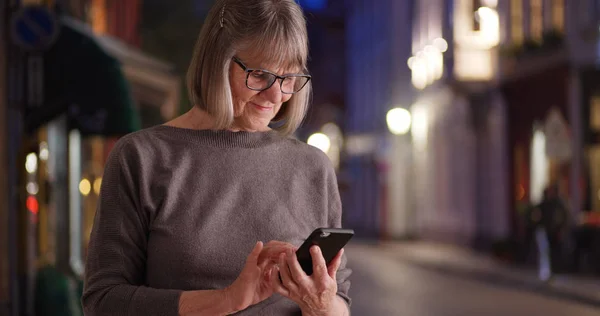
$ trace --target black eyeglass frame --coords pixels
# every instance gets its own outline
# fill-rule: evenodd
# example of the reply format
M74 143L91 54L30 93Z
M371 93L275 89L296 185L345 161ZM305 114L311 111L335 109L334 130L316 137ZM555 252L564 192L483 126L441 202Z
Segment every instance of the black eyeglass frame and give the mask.
M312 77L306 74L288 74L281 76L270 71L264 69L252 68L247 67L240 59L234 56L232 59L235 63L239 65L246 74L246 80L245 78L246 87L251 90L256 91L264 91L272 87L272 86L279 78L280 84L280 91L284 94L294 94L302 90L308 83ZM250 74L255 71L260 71L274 76L276 78L265 88L261 89L251 88L248 84L248 79ZM305 83L295 92L284 92L282 86L285 79L291 77L301 77L307 79Z

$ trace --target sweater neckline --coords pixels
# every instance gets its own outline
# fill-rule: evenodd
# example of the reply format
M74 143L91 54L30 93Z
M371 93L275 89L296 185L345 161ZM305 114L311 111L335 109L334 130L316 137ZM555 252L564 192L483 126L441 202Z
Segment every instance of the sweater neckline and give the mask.
M261 132L256 132L220 130L198 130L171 126L169 125L158 125L153 128L159 132L164 133L173 137L184 140L202 144L214 147L227 148L254 148L269 145L283 138L277 131L273 130Z

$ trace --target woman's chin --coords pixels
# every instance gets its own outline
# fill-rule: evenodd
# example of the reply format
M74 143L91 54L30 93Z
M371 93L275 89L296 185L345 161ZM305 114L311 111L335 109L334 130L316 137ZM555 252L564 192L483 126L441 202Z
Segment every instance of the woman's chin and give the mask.
M234 123L234 127L240 130L247 131L255 132L260 131L266 131L270 129L268 126L272 119L272 117L268 116L270 117L258 118L255 117L250 119L238 120Z

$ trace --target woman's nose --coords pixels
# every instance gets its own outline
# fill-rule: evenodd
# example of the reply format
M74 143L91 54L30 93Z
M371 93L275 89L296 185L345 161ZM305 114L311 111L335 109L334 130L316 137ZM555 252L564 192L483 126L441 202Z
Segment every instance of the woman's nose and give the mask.
M262 92L267 100L274 104L280 103L282 99L281 84L281 79L277 79L271 86L271 87L267 89Z

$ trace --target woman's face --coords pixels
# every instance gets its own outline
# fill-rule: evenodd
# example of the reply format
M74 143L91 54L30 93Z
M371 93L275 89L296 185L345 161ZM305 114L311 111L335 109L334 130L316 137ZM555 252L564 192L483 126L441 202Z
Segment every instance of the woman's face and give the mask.
M276 80L271 87L263 91L257 91L249 89L246 85L246 73L238 63L232 61L230 69L230 81L234 110L234 124L233 129L237 130L254 131L265 131L269 129L268 125L276 115L280 109L282 104L291 98L292 94L283 94L280 87L280 79ZM274 69L262 63L260 59L249 54L239 53L236 56L246 67L254 69L263 69L279 75L297 72L297 69Z

